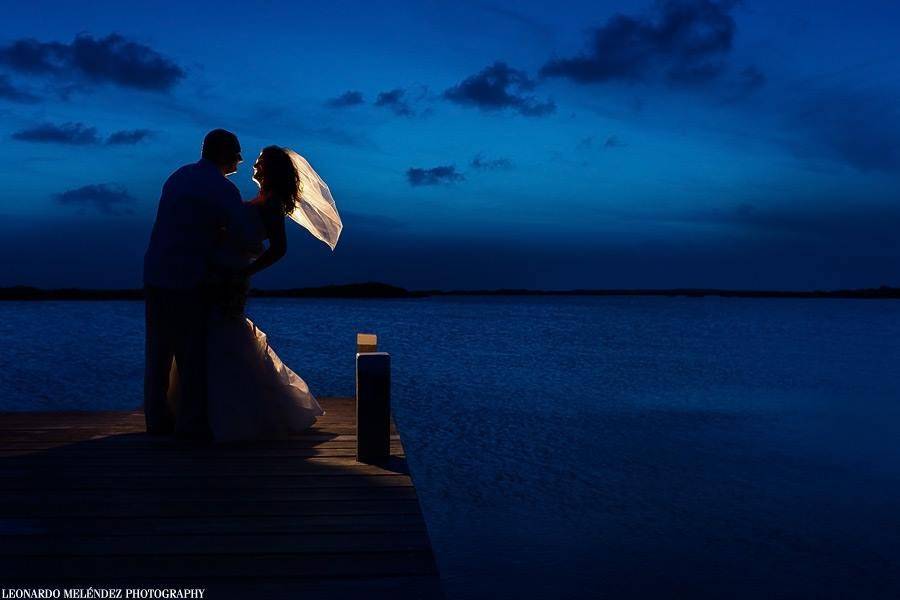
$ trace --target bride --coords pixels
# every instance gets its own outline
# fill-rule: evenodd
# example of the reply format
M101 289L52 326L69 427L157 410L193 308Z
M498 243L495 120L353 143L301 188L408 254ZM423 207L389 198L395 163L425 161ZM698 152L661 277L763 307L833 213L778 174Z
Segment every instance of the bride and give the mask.
M244 309L251 276L279 260L286 252L285 218L290 217L333 248L341 229L338 213L327 214L334 204L327 186L301 156L286 148L270 146L264 148L254 164L253 179L259 187L259 195L243 206L245 234L240 242L223 232L216 260L231 274L215 286L207 332L207 388L209 424L214 441L229 441L283 438L310 427L324 412L303 380L281 361L268 342L267 336L246 315ZM173 362L169 402L177 407L178 375Z

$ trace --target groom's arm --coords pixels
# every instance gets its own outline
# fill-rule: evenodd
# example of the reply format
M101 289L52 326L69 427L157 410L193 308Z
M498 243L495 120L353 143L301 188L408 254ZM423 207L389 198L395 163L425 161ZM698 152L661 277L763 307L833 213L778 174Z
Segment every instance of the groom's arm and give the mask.
M247 225L240 193L234 184L223 178L216 181L209 197L207 212L215 237L207 255L207 264L213 278L227 278L240 268L235 259L251 244L249 229Z
M241 245L247 245L253 241L251 237L252 233L250 230L248 220L244 212L245 211L239 190L232 182L226 180L222 195L221 201L222 211L221 216L224 230L226 235L232 240Z
M287 243L285 227L285 217L279 213L274 213L270 210L264 217L264 223L269 241L269 244L265 251L253 262L241 271L241 275L248 277L270 266L279 260L285 255L287 248Z

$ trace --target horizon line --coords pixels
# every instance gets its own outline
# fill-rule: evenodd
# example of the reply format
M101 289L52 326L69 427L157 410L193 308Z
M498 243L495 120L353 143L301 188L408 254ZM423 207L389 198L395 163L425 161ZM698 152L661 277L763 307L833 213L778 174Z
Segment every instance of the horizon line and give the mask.
M249 296L254 297L409 298L448 295L499 296L555 295L570 296L681 296L766 297L825 298L900 298L900 287L894 287L883 284L877 287L832 289L798 290L717 288L713 287L640 288L579 288L557 289L514 288L472 289L428 289L412 290L381 282L362 282L355 283L272 289L251 288ZM25 285L0 286L0 300L133 299L143 299L143 288L79 288L75 287L47 288Z

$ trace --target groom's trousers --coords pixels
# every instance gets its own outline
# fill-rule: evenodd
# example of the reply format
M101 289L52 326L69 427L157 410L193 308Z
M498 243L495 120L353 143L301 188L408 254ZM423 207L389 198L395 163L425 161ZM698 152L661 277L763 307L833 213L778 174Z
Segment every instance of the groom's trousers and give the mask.
M206 291L201 288L180 290L149 287L145 287L145 325L146 329L145 360L144 408L147 431L151 433L171 433L187 436L206 436L209 431L207 409L206 335L209 306ZM170 394L170 378L173 362L177 366L178 394ZM169 405L169 399L178 396L177 406Z

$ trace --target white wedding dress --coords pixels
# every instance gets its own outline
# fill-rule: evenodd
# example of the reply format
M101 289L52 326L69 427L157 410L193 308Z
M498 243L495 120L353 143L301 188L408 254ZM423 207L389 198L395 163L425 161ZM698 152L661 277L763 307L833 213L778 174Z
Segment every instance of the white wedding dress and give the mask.
M324 412L303 380L281 361L268 342L267 336L246 315L243 309L247 286L235 292L224 302L215 304L211 310L207 336L207 391L209 424L215 441L229 441L282 439L309 428ZM245 215L253 244L249 247L223 246L217 262L233 265L249 263L261 252L266 234L256 205L244 204ZM174 366L170 390L177 394L177 370Z

